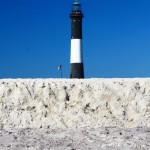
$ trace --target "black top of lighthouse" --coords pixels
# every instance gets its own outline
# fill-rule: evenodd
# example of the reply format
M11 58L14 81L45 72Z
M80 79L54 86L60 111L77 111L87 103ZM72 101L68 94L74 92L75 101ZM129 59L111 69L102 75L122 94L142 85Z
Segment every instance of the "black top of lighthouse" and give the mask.
M83 18L82 8L81 5L78 0L76 0L72 5L72 12L71 10L70 18Z

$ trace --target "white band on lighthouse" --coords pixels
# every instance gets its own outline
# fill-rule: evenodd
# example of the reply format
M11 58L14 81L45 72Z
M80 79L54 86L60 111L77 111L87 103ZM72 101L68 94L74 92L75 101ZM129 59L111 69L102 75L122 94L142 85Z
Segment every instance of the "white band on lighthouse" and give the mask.
M80 39L71 39L71 58L70 63L82 63L83 61L83 59L82 56L83 58L82 53L82 40Z

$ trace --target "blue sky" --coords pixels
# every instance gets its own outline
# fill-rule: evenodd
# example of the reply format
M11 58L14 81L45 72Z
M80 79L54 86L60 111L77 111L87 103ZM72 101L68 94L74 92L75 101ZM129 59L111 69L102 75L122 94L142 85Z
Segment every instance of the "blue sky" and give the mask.
M0 78L60 78L60 73L57 69L58 65L62 63L63 71L63 78L69 78L70 68L70 20L69 16L73 0L0 0ZM80 0L84 14L83 25L83 46L84 54L85 76L87 78L95 78L130 77L150 77L150 0L91 0Z

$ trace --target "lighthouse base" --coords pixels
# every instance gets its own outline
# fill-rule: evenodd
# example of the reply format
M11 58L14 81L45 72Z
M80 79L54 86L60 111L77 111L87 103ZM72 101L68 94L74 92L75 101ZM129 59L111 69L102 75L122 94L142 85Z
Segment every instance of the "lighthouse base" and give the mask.
M71 66L70 73L70 78L80 78L78 79L83 78L84 78L84 67L83 63L71 63L71 64L70 68Z

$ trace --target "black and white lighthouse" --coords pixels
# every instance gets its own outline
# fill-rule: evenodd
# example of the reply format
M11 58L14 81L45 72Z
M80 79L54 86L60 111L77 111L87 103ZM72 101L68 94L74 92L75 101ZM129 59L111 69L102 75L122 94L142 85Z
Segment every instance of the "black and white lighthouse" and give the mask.
M83 58L82 41L82 21L83 15L81 7L81 4L76 0L72 5L72 10L70 15L71 21L71 46L70 63L70 78L84 78L84 71Z

